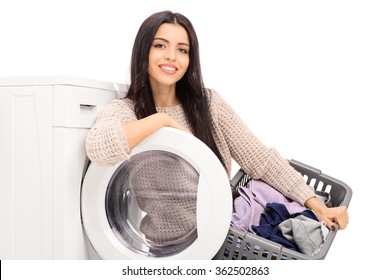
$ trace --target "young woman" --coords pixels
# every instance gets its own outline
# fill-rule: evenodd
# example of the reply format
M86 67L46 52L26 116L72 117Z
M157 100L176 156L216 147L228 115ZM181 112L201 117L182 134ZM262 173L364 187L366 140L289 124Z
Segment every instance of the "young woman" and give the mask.
M230 177L232 157L245 172L254 179L259 179L267 183L289 198L313 210L322 221L331 229L336 221L343 230L348 224L348 214L345 206L329 208L317 199L312 189L306 185L303 179L275 149L267 147L249 130L232 109L215 91L205 88L202 79L197 36L190 21L181 14L164 11L152 15L144 21L139 30L134 43L131 61L131 84L126 98L114 100L106 107L89 133L86 142L86 150L91 161L103 165L112 165L129 158L131 149L143 139L164 126L172 127L191 133L205 143L217 155Z

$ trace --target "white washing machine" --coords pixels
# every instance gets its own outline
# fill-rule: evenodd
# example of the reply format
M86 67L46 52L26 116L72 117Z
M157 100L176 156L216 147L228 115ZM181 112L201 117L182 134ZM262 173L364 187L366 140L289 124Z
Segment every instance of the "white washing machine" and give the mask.
M42 77L0 77L0 128L1 132L0 145L0 185L0 259L84 259L89 257L80 219L80 184L86 162L84 139L89 129L93 124L101 107L116 97L123 88L111 83L64 76L46 76Z
M1 169L0 206L0 259L192 259L211 259L225 239L230 223L232 208L232 201L228 178L221 164L207 146L191 135L174 129L164 128L151 135L134 148L130 159L111 167L102 167L89 163L85 151L85 136L94 123L101 108L112 99L126 93L126 86L99 81L70 77L56 77L30 77L0 78ZM188 183L186 188L174 188L183 180ZM178 169L184 171L172 173L168 171ZM168 214L164 216L164 209L169 209ZM145 172L152 175L144 177Z

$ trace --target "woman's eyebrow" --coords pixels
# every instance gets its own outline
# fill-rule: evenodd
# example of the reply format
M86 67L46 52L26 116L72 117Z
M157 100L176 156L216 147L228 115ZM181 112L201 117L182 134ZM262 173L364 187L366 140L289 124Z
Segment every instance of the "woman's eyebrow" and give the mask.
M167 43L169 43L169 40L168 40L164 38L159 37L155 37L154 40L161 40ZM190 45L187 43L181 42L177 44L180 45L185 45L189 47Z

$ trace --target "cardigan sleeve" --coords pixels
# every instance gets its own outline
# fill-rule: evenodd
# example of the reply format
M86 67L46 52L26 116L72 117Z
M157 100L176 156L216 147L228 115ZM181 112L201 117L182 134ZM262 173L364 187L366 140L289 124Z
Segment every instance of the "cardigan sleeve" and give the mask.
M117 99L106 105L102 111L100 112L95 124L90 130L87 135L85 144L87 155L91 161L99 165L114 165L119 162L128 159L130 156L130 150L122 125L123 123L136 120L136 118L130 104L124 100Z
M287 197L298 202L303 205L305 201L311 197L315 196L314 191L311 187L307 186L302 176L294 168L290 166L289 162L280 155L276 149L268 147L261 142L249 129L224 99L216 92L212 92L212 106L218 107L213 111L218 113L217 124L229 149L231 156L250 177L261 180L272 186Z

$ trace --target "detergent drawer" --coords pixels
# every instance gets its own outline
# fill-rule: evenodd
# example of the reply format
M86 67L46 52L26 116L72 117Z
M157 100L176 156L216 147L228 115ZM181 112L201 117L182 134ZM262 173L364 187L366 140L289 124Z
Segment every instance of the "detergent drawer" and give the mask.
M99 112L108 102L117 97L119 93L114 88L110 89L104 89L95 87L91 87L79 85L54 85L53 122L54 127L83 128L90 128L95 122Z

